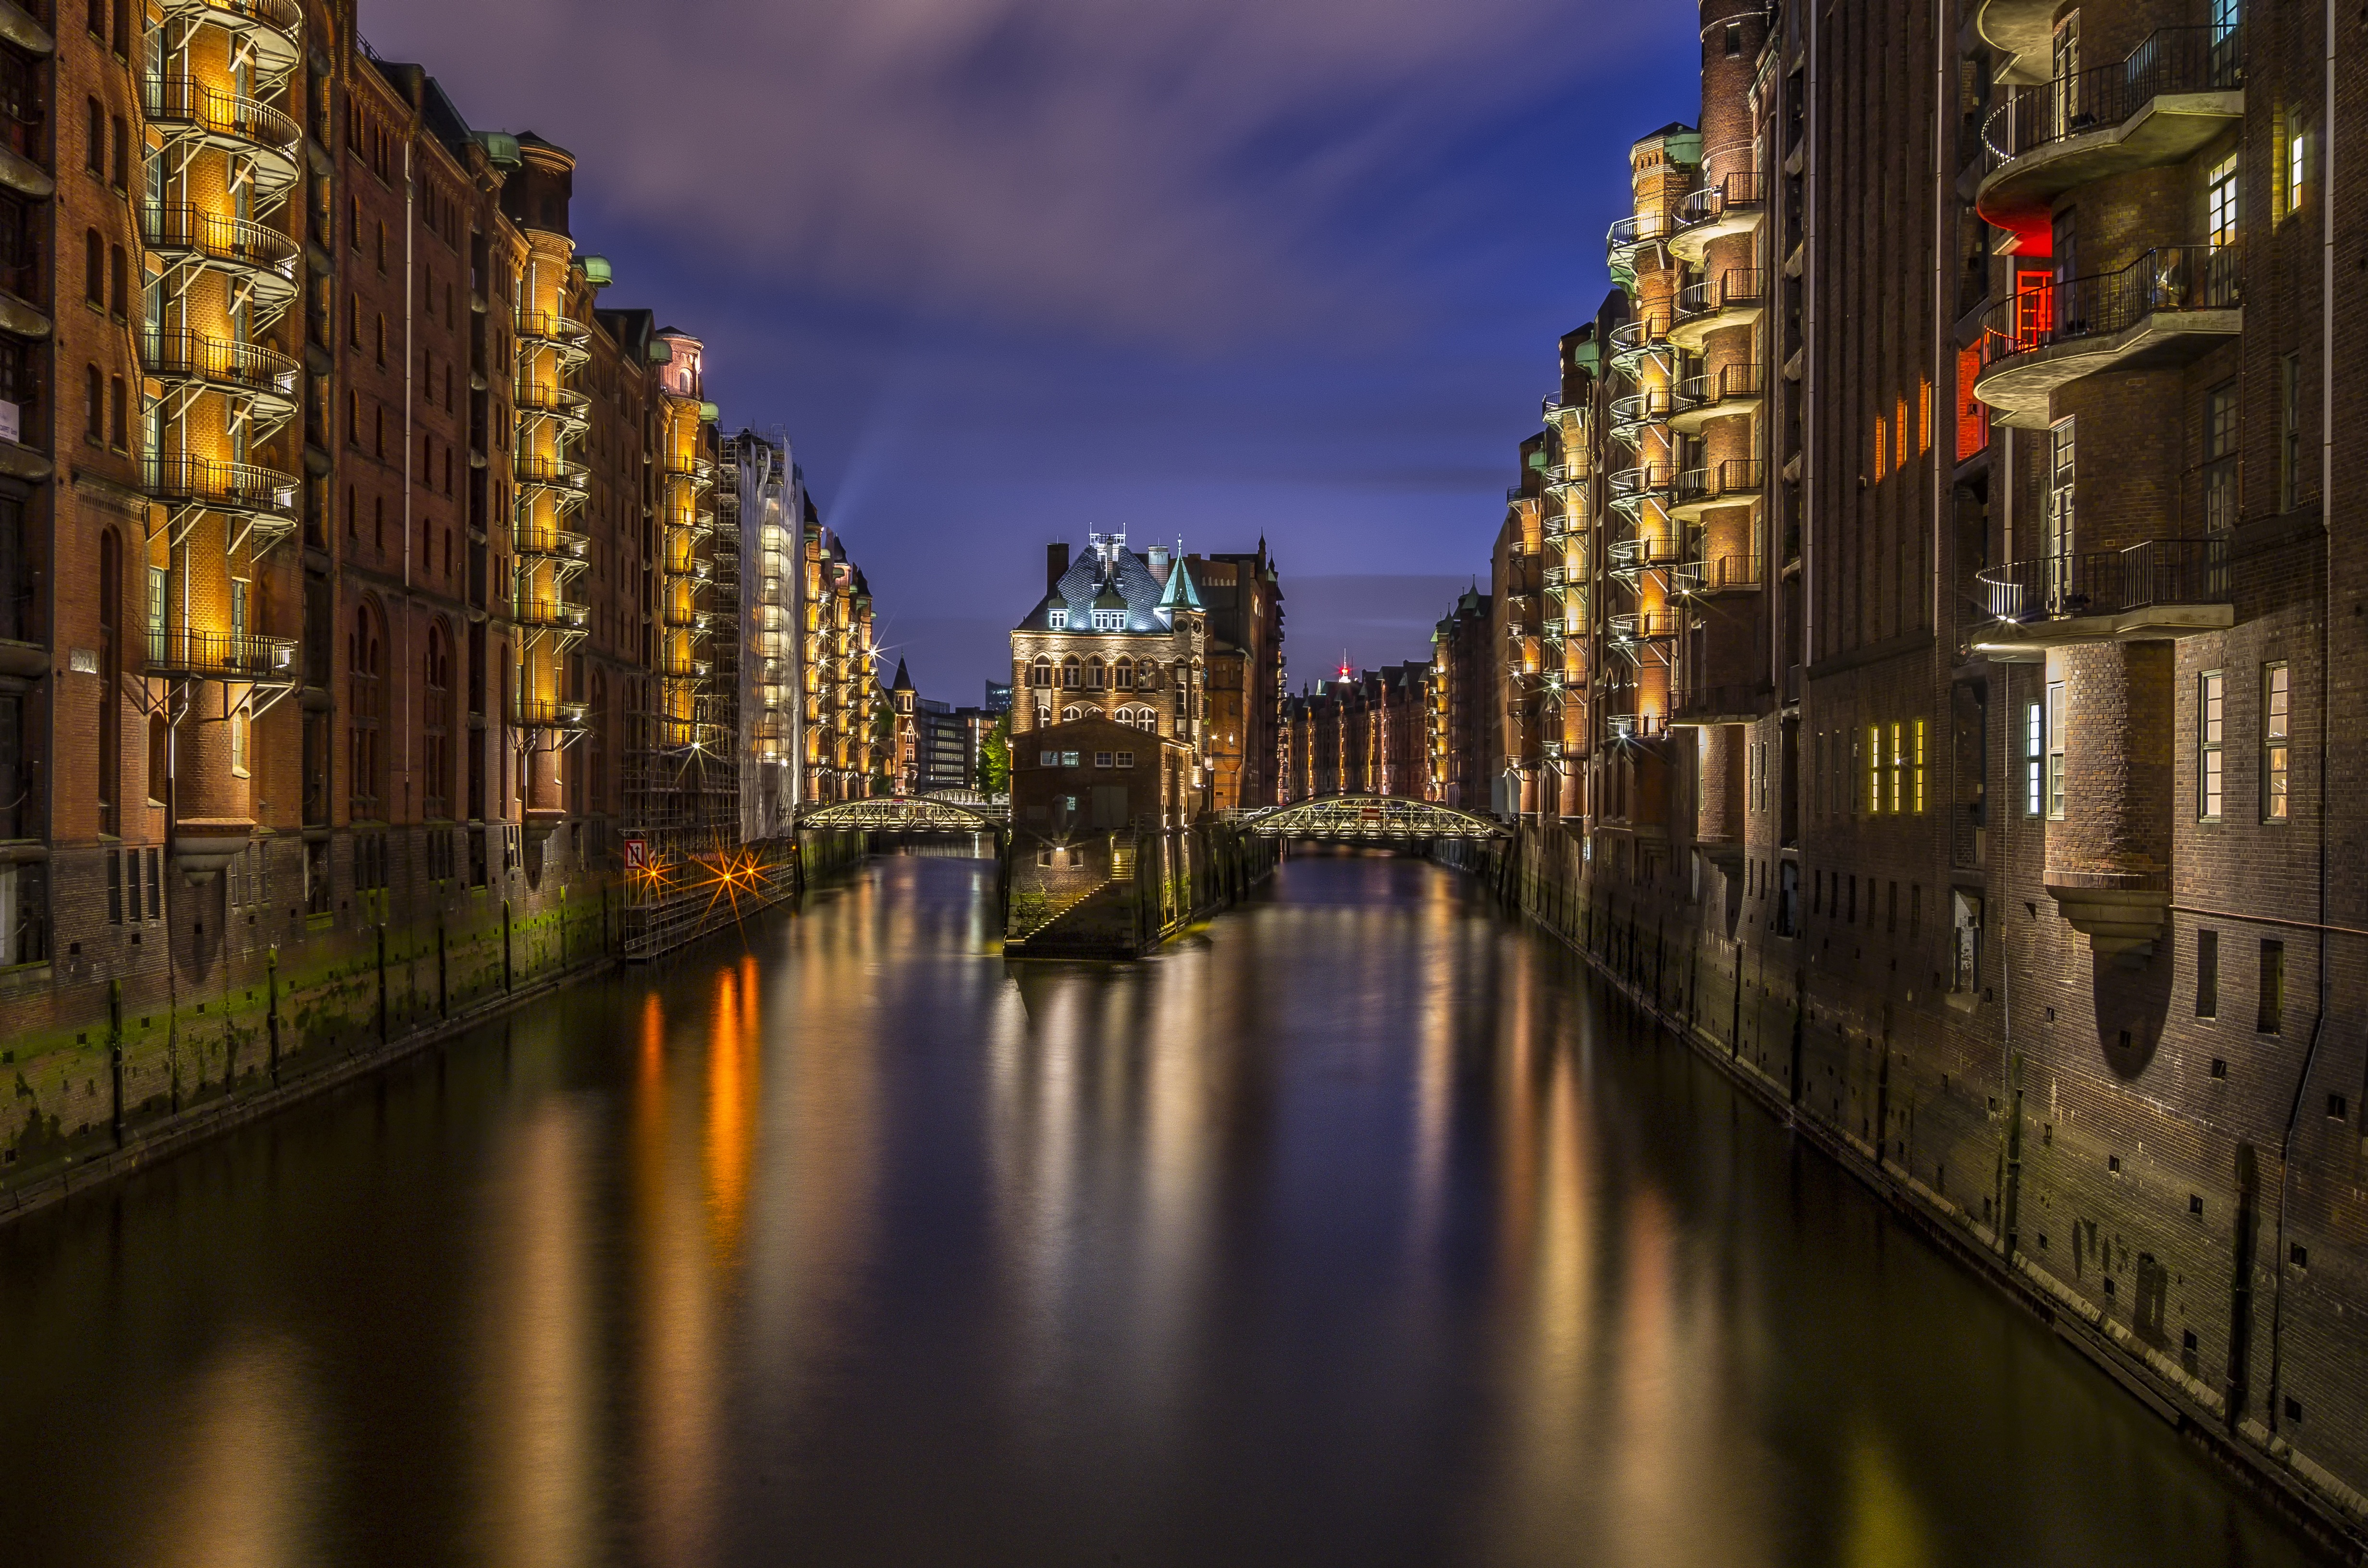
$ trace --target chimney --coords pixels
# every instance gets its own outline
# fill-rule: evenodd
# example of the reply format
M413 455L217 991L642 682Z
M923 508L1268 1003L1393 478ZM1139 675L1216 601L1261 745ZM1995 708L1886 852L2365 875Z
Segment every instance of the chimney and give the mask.
M1069 545L1064 540L1047 546L1047 594L1056 591L1060 579L1064 576L1069 565Z
M1170 560L1167 546L1153 545L1146 551L1146 562L1149 572L1153 578L1164 586L1168 577Z

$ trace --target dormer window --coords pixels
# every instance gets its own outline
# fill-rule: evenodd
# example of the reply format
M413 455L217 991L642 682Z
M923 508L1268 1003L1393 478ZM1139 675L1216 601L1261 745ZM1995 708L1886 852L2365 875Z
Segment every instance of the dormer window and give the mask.
M1093 618L1093 629L1099 631L1117 631L1124 630L1126 611L1097 609L1092 612Z
M1055 608L1048 611L1048 625L1051 630L1061 631L1067 629L1068 613L1065 608Z

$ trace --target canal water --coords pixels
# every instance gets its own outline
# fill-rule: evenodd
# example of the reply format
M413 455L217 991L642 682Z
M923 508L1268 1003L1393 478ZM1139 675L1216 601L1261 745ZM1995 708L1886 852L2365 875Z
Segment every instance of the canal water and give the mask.
M585 986L353 1087L0 1232L0 1562L32 1564L1585 1564L1588 1565L2292 1564L2309 1556L2159 1422L1926 1244L1688 1052L1622 1021L1567 953L1493 911L1462 876L1403 858L1293 858L1258 897L1152 961L1120 968L1009 967L992 950L992 881L983 861L882 858L804 907L653 971Z

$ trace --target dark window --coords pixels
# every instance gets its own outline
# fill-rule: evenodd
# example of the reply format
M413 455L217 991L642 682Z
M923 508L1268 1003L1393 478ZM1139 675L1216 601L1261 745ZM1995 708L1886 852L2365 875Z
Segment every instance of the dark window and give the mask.
M106 302L106 244L97 229L85 231L85 301L91 305L103 308Z
M2283 944L2279 940L2265 939L2260 942L2257 1028L2260 1033L2273 1034L2282 1032L2284 978Z
M107 166L106 157L108 119L102 106L96 97L86 99L86 122L85 169L92 175L104 177Z
M99 443L104 441L104 381L98 368L92 364L85 369L85 436L91 442Z
M2204 929L2198 932L2197 944L2195 1013L2198 1017L2216 1017L2217 1005L2217 973L2218 942L2216 930Z

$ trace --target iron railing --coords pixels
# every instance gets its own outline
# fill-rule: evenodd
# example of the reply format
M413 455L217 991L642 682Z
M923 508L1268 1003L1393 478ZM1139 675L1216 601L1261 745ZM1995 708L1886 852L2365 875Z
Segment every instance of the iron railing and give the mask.
M1713 502L1727 497L1754 494L1762 487L1764 468L1758 459L1730 459L1720 463L1679 472L1675 483L1673 501L1678 506Z
M519 727L529 729L573 729L580 727L586 722L589 710L586 702L556 700L520 695L514 699L512 719Z
M1722 555L1685 563L1673 571L1673 589L1681 594L1712 594L1760 587L1763 581L1762 562L1755 555Z
M197 254L210 261L265 272L292 283L301 245L295 238L254 221L206 211L188 203L145 205L142 213L144 242L152 250Z
M1691 193L1679 202L1675 225L1679 232L1717 221L1730 210L1744 210L1763 207L1765 200L1765 182L1757 171L1730 174L1716 184Z
M589 536L580 531L560 528L525 528L518 531L515 537L516 549L520 555L583 560L588 552Z
M1991 615L2000 620L2026 623L2075 617L2116 615L2151 607L2230 603L2233 586L2229 537L2146 540L2125 549L2042 556L1984 570L1977 574Z
M147 668L150 673L176 673L211 678L245 681L280 681L292 679L297 645L294 640L180 627L152 630L146 635Z
M142 332L140 335L142 358L149 371L161 378L201 381L212 385L234 387L256 392L292 398L301 367L297 359L270 348L190 331Z
M1984 123L1985 148L1991 169L2053 143L2125 122L2154 98L2169 94L2234 90L2245 81L2242 25L2182 27L2157 29L2122 61L2073 73L2041 85L2011 90Z
M521 485L541 485L581 491L588 486L589 472L586 464L568 459L520 452L515 459L515 477Z
M2241 255L2234 242L2221 246L2190 245L2151 249L2120 270L2062 282L2033 281L1985 312L1981 338L1982 362L1986 368L2006 358L2066 342L2116 334L2156 313L2235 308L2242 302Z
M1761 303L1764 291L1764 274L1757 268L1728 268L1715 278L1686 287L1679 293L1675 316L1679 322L1714 313L1730 307Z
M299 481L294 475L256 465L193 457L157 457L143 460L143 484L151 495L168 504L192 504L244 512L262 512L294 518Z
M208 133L224 136L290 154L303 138L300 125L284 112L254 99L229 94L187 75L147 80L142 94L146 116L154 122L197 125Z
M1674 396L1677 406L1685 409L1709 408L1731 400L1756 399L1765 395L1767 369L1762 363L1729 364L1712 373L1684 379L1676 384Z
M552 598L521 597L515 604L512 619L520 625L575 629L581 629L586 621L587 606Z

